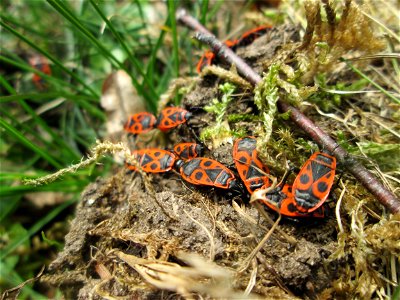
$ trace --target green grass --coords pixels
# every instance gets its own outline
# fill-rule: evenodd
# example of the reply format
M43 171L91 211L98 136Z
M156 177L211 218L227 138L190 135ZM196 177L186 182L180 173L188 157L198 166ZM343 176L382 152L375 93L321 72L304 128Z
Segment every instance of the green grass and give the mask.
M0 152L2 156L0 175L0 231L2 235L0 250L1 290L11 288L36 275L42 265L47 264L55 257L57 246L62 240L54 241L49 233L56 219L65 219L71 212L83 189L98 176L107 176L110 169L116 167L110 158L104 159L101 165L70 174L57 181L38 187L21 184L23 180L37 178L47 175L78 162L83 158L97 139L104 139L106 115L100 106L102 83L112 71L123 70L128 74L139 96L143 98L149 111L156 112L159 96L167 90L170 80L179 76L182 63L191 65L189 69L193 72L196 58L193 53L193 45L197 43L188 38L188 30L177 26L175 11L182 4L204 22L212 21L207 0L192 4L168 1L164 4L163 14L150 1L70 1L48 0L46 1L1 2L0 23L1 28L0 61L4 67L0 74L0 127L2 133L0 137ZM41 211L36 210L33 216L29 212L33 204L28 201L26 195L39 192L63 193L66 199L60 204L53 204ZM27 59L33 55L41 55L49 61L52 73L46 74L30 65ZM23 288L20 298L46 298L46 294L41 294L30 284ZM39 258L32 245L33 238L37 238L48 253L45 258ZM38 90L32 82L33 73L39 74L47 85L43 90ZM210 11L214 15L223 2L218 2Z

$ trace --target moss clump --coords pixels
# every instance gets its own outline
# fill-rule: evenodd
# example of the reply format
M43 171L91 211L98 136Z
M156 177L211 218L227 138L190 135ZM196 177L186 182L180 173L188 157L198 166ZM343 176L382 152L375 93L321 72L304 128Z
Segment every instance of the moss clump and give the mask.
M219 89L223 94L220 101L215 98L211 101L211 105L204 106L204 110L208 112L216 115L216 124L203 130L200 135L200 139L204 142L208 142L211 141L213 148L217 148L220 145L227 141L230 141L233 134L229 126L226 115L229 104L233 101L233 94L236 88L232 83L226 83L219 86Z

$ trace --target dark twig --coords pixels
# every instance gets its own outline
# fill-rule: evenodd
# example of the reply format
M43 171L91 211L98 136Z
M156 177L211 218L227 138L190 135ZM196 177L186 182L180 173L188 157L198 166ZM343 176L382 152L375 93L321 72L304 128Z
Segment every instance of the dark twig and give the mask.
M302 129L323 149L330 151L336 157L339 162L344 165L355 178L359 181L386 207L393 213L400 213L400 200L379 181L360 163L356 160L343 148L333 139L296 108L278 100L278 107L281 113L290 112L290 116L293 122ZM217 55L228 63L235 65L239 73L245 77L250 82L254 85L259 84L262 79L259 75L231 50L222 43L194 18L184 10L180 8L177 12L177 20L186 26L196 31L195 38L204 43L208 44Z

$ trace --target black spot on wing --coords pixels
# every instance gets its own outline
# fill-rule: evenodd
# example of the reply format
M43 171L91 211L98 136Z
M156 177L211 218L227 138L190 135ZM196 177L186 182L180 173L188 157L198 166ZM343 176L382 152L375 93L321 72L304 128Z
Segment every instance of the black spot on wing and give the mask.
M243 156L242 156L237 160L241 163L244 164L249 163L247 161L247 157Z
M310 180L309 176L306 174L302 174L300 177L300 182L303 184L307 184Z
M287 208L289 211L289 212L293 213L298 212L298 211L294 204L292 203L290 203L287 207Z
M203 172L200 170L198 170L194 172L194 176L197 181L200 181L201 180L203 176Z
M208 160L207 160L202 164L206 167L210 167L212 165L212 161Z
M324 182L318 182L317 187L319 192L322 193L326 191L327 191L328 187L328 185Z

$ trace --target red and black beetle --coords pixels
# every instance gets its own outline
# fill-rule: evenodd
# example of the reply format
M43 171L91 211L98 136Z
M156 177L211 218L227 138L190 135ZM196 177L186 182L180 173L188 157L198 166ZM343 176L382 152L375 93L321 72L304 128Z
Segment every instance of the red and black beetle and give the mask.
M146 112L141 112L130 116L127 121L124 125L124 130L129 133L135 135L147 132L155 128L156 120L155 116L153 114Z
M316 152L308 159L301 169L293 184L293 192L296 206L298 210L303 213L309 213L314 211L320 207L327 199L334 181L336 166L336 159L335 157L323 152Z
M182 159L185 160L191 159L196 157L201 156L204 147L200 144L199 144L192 142L182 142L184 143L179 143L174 146L173 151L178 156Z
M135 158L143 171L149 173L161 173L170 171L174 166L176 159L176 155L169 151L156 148L147 149L135 150L131 153ZM133 171L137 171L137 167L131 164L126 163L128 168Z
M210 186L222 189L230 190L238 192L242 190L234 175L228 168L217 161L209 158L202 157L198 157L192 159L185 162L181 160L176 161L176 166L184 180L192 184L197 185Z
M182 108L178 107L168 107L163 109L157 119L156 123L156 127L162 131L167 131L180 125L181 124L185 123L186 121L192 117L192 113Z
M257 142L255 137L250 136L248 137L240 138L235 141L233 149L233 158L238 172L240 177L244 183L249 193L252 194L255 190L261 188L263 185L265 188L269 186L269 179L267 175L269 172L268 166L267 168L258 157L256 147L256 142Z
M323 206L314 211L310 213L305 213L298 210L296 206L292 186L284 183L283 187L279 186L275 188L268 192L264 193L265 200L263 200L263 197L256 197L263 203L271 209L278 212L283 216L293 218L297 218L301 217L324 218L325 216L325 209ZM267 187L263 187L259 190L267 189Z

